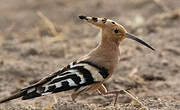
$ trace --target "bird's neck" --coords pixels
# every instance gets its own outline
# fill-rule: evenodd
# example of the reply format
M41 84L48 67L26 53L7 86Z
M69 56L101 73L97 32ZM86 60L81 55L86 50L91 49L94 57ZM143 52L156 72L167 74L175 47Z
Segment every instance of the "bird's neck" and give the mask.
M117 65L119 61L119 57L120 53L119 48L119 44L111 38L113 36L107 36L103 35L100 43L99 44L97 48L96 48L91 52L90 52L88 56L89 56L89 60L99 65L101 65L108 69L111 72L113 72Z
M102 36L101 42L99 44L97 49L101 49L99 50L103 49L104 50L105 48L105 51L114 51L112 52L116 51L119 51L119 45L118 41L117 41L111 37L107 36Z

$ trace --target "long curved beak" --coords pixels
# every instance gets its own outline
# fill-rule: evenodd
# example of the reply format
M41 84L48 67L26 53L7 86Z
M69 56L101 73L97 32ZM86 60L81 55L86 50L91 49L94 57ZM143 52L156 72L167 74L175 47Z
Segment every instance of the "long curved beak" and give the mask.
M136 41L149 48L155 51L155 49L148 44L142 40L138 38L134 35L127 33L126 32L125 37Z

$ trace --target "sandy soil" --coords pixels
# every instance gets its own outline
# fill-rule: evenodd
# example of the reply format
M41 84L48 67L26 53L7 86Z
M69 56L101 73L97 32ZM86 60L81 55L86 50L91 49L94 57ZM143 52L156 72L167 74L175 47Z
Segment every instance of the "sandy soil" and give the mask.
M0 84L0 97L8 96L9 95L24 87L37 81L44 76L55 71L90 51L92 49L96 47L100 38L97 37L99 30L88 24L83 23L78 19L78 15L83 15L104 17L112 19L120 23L127 28L128 31L139 36L143 39L151 44L157 51L154 52L146 48L131 40L126 40L120 45L121 55L120 64L116 72L109 81L105 84L108 90L119 90L130 86L135 88L129 91L140 100L145 105L151 110L180 110L180 41L179 30L180 32L180 0L158 0L161 2L153 2L153 0L103 0L19 0L1 0L0 3ZM126 96L120 96L116 107L113 106L113 96L102 96L97 93L80 95L76 103L72 103L68 94L60 93L56 95L58 103L48 110L103 110L138 110L139 106L136 104L132 104L130 99ZM47 105L53 103L53 98L51 95L26 101L18 99L0 105L0 110L29 110L42 109ZM43 15L47 17L52 22L48 22Z

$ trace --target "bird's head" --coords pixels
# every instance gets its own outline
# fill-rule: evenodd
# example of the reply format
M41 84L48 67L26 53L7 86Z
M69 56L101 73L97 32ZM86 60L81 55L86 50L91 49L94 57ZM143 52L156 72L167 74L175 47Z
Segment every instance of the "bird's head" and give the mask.
M125 39L126 38L128 38L136 41L140 43L153 50L156 50L148 44L146 43L142 40L138 38L134 35L127 32L125 28L121 25L112 20L104 18L92 17L83 16L79 16L79 18L88 22L102 29L102 34L103 34L102 36L110 37L112 39L118 43L119 43Z

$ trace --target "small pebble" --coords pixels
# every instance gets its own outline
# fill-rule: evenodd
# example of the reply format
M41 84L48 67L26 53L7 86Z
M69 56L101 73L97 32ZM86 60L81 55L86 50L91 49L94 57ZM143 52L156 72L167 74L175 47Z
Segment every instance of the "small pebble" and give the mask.
M168 66L169 62L167 59L162 59L161 64L162 62L163 66Z

